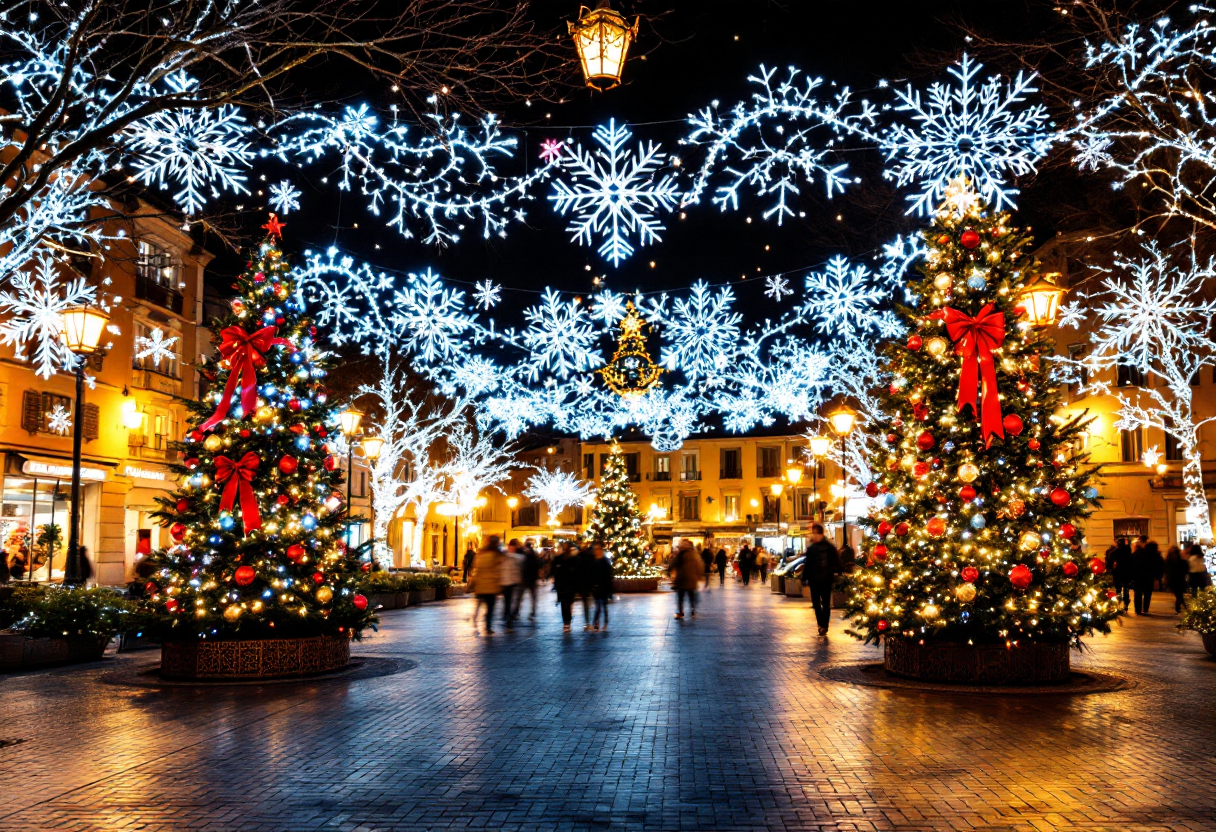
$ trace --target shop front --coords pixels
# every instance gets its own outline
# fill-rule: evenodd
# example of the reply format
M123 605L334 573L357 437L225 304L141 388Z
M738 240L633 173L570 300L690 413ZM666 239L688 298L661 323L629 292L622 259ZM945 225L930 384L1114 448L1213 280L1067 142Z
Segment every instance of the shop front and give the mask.
M168 498L176 484L171 471L166 467L154 464L144 460L129 460L120 471L130 485L123 496L123 580L129 580L138 561L155 550L169 545L168 533L151 514L162 507L155 501L157 497Z

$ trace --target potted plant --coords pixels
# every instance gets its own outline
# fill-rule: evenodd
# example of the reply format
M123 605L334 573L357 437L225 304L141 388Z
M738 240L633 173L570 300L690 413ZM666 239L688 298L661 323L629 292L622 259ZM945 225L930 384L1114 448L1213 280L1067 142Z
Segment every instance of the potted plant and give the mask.
M1193 598L1184 609L1181 622L1177 625L1179 630L1186 630L1197 631L1200 635L1205 649L1211 656L1216 657L1216 589L1204 588Z
M100 588L73 588L36 586L16 588L0 601L0 671L67 663L99 660L111 638L126 626L134 611L134 605L112 590Z

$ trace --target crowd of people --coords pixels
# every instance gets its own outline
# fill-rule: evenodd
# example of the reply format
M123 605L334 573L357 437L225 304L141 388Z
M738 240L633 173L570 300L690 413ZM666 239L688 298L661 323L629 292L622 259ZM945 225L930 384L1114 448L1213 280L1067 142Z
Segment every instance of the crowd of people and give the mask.
M1105 553L1105 563L1124 612L1131 610L1137 615L1151 615L1150 606L1154 588L1164 579L1165 586L1174 596L1176 614L1182 612L1188 592L1195 596L1199 590L1211 585L1211 578L1207 570L1201 547L1195 543L1188 544L1184 550L1178 546L1171 546L1163 557L1159 545L1146 535L1141 535L1131 542L1127 537L1118 537Z

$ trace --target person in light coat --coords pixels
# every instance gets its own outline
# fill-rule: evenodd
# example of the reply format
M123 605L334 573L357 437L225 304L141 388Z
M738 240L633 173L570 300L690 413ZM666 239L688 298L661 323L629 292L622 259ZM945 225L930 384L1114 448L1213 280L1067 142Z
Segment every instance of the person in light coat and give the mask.
M677 594L678 604L676 619L683 619L685 596L689 598L691 617L696 618L697 589L703 575L703 563L689 540L682 539L669 563L669 573L672 579L671 583Z
M490 536L485 545L476 553L469 578L469 587L478 600L478 606L485 606L485 627L487 636L493 634L493 614L498 595L501 590L501 557L499 547L499 539L495 536ZM474 626L476 632L476 610L474 616Z

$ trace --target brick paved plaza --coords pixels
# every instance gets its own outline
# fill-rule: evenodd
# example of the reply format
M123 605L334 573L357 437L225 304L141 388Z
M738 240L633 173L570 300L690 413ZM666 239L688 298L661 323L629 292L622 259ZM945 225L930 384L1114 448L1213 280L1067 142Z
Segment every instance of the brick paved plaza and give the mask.
M621 598L614 606L611 633L561 635L554 608L545 602L537 625L487 639L472 636L468 599L386 613L380 633L357 647L356 654L396 659L407 670L381 678L256 687L150 689L104 682L155 662L153 653L127 654L98 665L0 677L0 738L19 743L0 747L0 829L258 829L878 829L1109 830L1216 829L1216 663L1205 658L1196 636L1176 635L1172 616L1132 619L1076 661L1077 666L1131 676L1135 686L1115 693L1012 698L946 695L869 688L822 680L816 669L826 663L864 661L878 654L837 631L826 644L814 638L810 605L770 594L766 588L728 586L705 597L697 620L674 621L671 593Z

